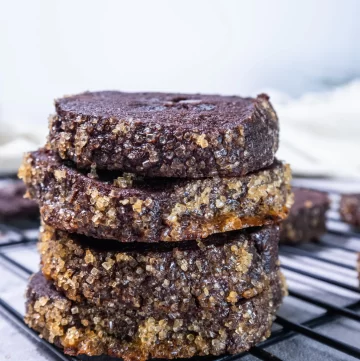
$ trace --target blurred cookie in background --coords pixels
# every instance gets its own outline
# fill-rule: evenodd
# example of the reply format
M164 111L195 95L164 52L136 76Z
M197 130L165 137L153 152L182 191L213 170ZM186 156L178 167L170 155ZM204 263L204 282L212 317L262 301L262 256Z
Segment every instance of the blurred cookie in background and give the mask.
M294 194L294 203L291 209L289 217L281 223L281 230L280 243L301 243L318 240L321 235L326 231L326 211L329 209L330 201L327 194L323 192L302 188L293 187L292 189Z
M13 180L1 182L0 185L0 222L5 221L7 222L14 219L34 219L38 218L39 212L38 206L35 201L24 198L26 190L23 181Z
M356 194L352 194L344 194L341 196L340 207L340 215L342 220L347 223L351 225L356 227L360 227L360 193Z

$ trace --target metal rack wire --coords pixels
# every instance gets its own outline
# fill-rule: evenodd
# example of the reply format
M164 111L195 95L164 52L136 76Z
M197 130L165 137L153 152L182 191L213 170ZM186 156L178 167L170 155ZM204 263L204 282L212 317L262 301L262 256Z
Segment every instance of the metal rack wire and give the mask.
M322 308L324 312L304 322L295 322L283 316L277 316L275 323L279 327L273 331L271 337L245 353L212 358L215 361L234 361L249 355L261 360L278 361L283 359L265 350L270 346L297 335L301 335L360 360L360 348L356 345L346 343L316 330L318 326L329 324L337 318L343 317L360 323L360 314L356 312L360 307L360 288L335 279L333 274L329 273L325 276L314 271L286 263L282 265L283 269L314 280L323 282L327 285L356 293L358 297L355 301L342 306L337 306L330 301L319 299L307 293L301 292L290 286L289 291L289 296L313 306ZM339 230L338 227L333 228L329 226L328 233L341 237L345 240L350 237L357 247L347 246L345 242L335 244L323 239L315 245L319 252L313 252L302 246L281 246L280 255L286 257L294 257L321 262L325 265L335 266L345 270L355 270L355 264L351 265L344 262L340 259L330 259L322 255L321 251L340 250L353 254L360 251L360 234L352 229ZM0 243L0 260L8 264L13 271L21 272L26 278L33 272L25 265L6 254L5 250L14 247L20 247L35 243L36 238L31 230L37 228L39 224L33 223L30 228L29 226L0 224L0 233L14 235L10 240ZM64 355L61 351L41 338L24 324L22 315L0 296L0 311L26 334L45 348L54 360L76 360L76 358ZM341 223L337 217L329 219L330 223L337 225ZM102 357L101 360L107 360L110 358Z

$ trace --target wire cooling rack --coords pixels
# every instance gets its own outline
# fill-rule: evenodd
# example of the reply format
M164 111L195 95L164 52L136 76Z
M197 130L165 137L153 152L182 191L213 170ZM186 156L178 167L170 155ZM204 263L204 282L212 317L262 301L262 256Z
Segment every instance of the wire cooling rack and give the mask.
M274 324L271 337L245 353L227 356L197 358L197 360L231 361L240 360L270 360L274 361L285 360L349 360L360 359L360 291L357 278L356 263L357 255L360 250L360 233L341 222L337 211L339 194L331 193L333 208L328 212L327 223L328 231L319 242L294 246L280 246L280 257L283 271L288 279L289 295L280 309ZM78 360L78 358L64 355L61 350L41 339L37 333L27 327L23 322L24 302L24 293L29 275L38 270L39 258L36 249L38 222L14 221L9 224L0 224L0 360ZM108 357L82 357L83 360L116 360Z

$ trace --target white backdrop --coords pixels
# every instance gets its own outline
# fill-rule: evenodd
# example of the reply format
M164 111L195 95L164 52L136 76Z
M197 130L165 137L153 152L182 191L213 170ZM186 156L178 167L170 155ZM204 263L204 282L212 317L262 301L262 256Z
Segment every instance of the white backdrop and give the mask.
M26 139L37 141L45 136L47 115L53 111L53 98L88 90L115 89L134 91L147 90L215 93L249 95L265 90L273 94L281 93L296 98L307 92L322 90L360 75L360 0L304 0L300 1L280 0L183 0L179 1L157 0L30 0L0 0L0 142L20 134L24 136L20 143L15 145L16 150L28 147Z
M329 82L340 81L360 73L360 0L304 0L300 1L278 0L267 1L217 0L184 0L178 1L156 0L75 0L22 0L0 0L0 103L2 120L42 122L52 109L53 98L65 94L98 89L149 90L243 94L251 94L264 88L274 88L297 95L309 90L319 89Z

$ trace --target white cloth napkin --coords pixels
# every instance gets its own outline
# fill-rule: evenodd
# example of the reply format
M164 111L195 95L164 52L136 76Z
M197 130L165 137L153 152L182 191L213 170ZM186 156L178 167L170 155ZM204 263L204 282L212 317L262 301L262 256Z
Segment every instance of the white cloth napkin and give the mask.
M278 154L278 158L288 161L291 165L294 173L298 175L319 176L328 176L340 178L360 178L360 79L344 86L322 93L309 93L297 99L289 99L275 92L272 100L280 120L280 148Z

